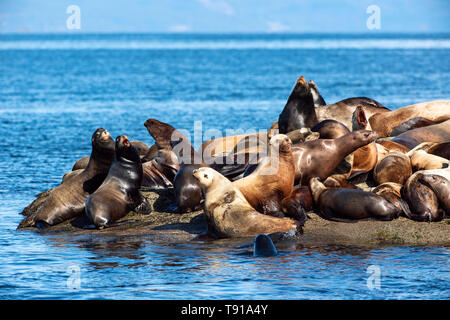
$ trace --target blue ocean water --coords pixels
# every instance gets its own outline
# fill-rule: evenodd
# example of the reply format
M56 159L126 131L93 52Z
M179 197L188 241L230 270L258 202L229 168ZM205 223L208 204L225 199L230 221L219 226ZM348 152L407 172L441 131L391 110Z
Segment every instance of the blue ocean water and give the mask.
M125 133L132 139L153 143L143 124L147 118L156 118L193 133L194 121L202 121L202 129L231 129L256 130L268 128L277 118L299 74L315 81L326 101L332 103L348 97L368 96L393 109L418 102L450 98L450 35L412 34L390 35L211 35L127 34L75 35L0 35L0 126L3 138L0 142L0 299L118 299L448 299L450 283L448 270L449 248L402 246L370 248L353 246L285 244L279 257L255 259L234 249L242 243L238 240L225 240L212 243L184 243L168 245L145 236L134 237L47 235L15 229L22 217L18 214L38 193L59 184L64 173L70 170L75 160L90 153L90 138L96 127L105 127L115 136ZM367 268L372 265L380 266L381 288L369 290ZM78 268L81 281L79 289L71 289L69 283L71 266Z

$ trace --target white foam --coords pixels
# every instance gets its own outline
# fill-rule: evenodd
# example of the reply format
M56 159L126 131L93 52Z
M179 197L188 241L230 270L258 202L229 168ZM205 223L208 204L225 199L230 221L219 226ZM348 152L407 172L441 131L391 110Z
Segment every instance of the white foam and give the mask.
M133 40L79 39L69 40L65 39L61 40L0 40L0 50L65 50L69 49L78 50L95 50L102 49L111 50L115 49L132 50L174 50L185 49L183 50L196 49L215 50L219 49L223 50L270 49L450 49L450 39L379 39L288 39L284 40L280 39L250 40L206 40L202 41L196 40Z

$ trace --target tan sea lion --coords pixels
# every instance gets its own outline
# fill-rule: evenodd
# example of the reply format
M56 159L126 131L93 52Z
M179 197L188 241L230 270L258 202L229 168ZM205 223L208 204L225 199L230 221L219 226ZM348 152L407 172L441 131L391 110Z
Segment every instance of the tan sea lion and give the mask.
M439 143L435 142L423 142L412 149L410 150L408 155L410 155L414 152L419 150L423 150L428 153L431 154L450 160L450 142Z
M248 202L244 196L237 187L221 174L211 168L205 167L193 170L193 176L200 182L205 194L204 212L208 222L208 227L209 231L214 233L221 238L232 237L254 236L261 233L286 232L293 232L297 229L298 223L288 218L280 218L264 215L256 211Z
M392 151L385 157L378 162L374 169L373 173L373 177L376 183L380 184L388 182L394 182L403 185L406 180L412 175L412 170L410 158L406 155L400 152Z
M392 220L398 217L401 211L394 205L382 197L376 194L357 189L339 188L328 188L316 177L311 179L309 184L315 204L320 211L320 216L327 220L340 221L357 220L370 218L378 220Z
M393 128L401 125L409 120L416 118L424 118L434 122L438 122L450 119L450 101L443 100L441 101L437 101L425 102L403 107L392 111L375 114L368 117L371 128L378 133L380 137L387 137L392 132ZM424 129L423 127L418 129ZM418 130L417 128L412 130Z
M131 143L126 135L116 137L115 150L115 160L111 166L107 176L101 186L92 194L87 199L85 207L86 214L90 220L97 228L101 229L112 226L113 223L131 211L143 214L147 214L151 212L151 207L144 196L140 193L139 189L141 185L143 173L141 159L138 151Z
M294 182L294 165L292 153L291 140L285 135L280 134L273 136L269 143L269 154L267 158L262 159L254 171L249 175L241 179L234 181L233 185L240 190L253 208L262 213L271 215L281 213L281 201L292 193Z
M401 197L401 193L402 185L397 183L390 182L386 182L386 183L381 184L376 187L372 190L372 192L383 197L384 198L388 201L396 206L398 210L403 212L408 211L408 208L404 206L408 206L405 202Z
M92 151L88 166L79 174L52 190L47 200L34 219L34 225L41 229L50 226L58 224L81 215L84 211L86 199L101 185L107 174L114 159L114 141L107 130L99 127L94 133L91 140L92 144Z
M410 158L413 171L425 170L449 168L449 160L432 154L430 154L423 150L418 150L408 154Z

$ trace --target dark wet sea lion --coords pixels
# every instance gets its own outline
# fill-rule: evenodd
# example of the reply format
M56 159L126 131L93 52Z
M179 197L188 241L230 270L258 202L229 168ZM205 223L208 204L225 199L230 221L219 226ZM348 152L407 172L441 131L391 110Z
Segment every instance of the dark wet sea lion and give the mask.
M375 114L368 117L371 128L378 133L380 137L387 137L395 127L401 126L409 120L416 118L423 118L435 122L441 122L450 119L450 101L447 101L435 101L420 103L400 108L399 109L387 112ZM419 128L412 130L418 130Z
M91 222L98 228L110 227L113 223L131 211L144 214L150 213L151 208L145 197L140 193L139 189L141 185L143 173L141 160L138 151L131 143L126 135L116 137L115 150L115 160L111 166L107 176L101 186L92 194L87 198L85 209L87 215Z
M424 171L419 171L412 175L405 183L401 191L402 197L408 204L410 211L405 213L407 217L413 220L421 222L426 222L441 221L444 216L444 211L439 208L439 203L436 194L426 185L420 182L424 176Z
M291 142L286 135L279 134L272 137L269 143L269 154L267 158L262 159L254 171L249 175L241 179L234 181L233 185L240 190L252 207L265 214L276 215L282 213L281 206L281 200L290 195L293 189L294 183L294 166L292 152Z
M406 180L412 175L412 171L411 162L408 156L402 153L398 152L391 152L385 157L380 161L377 164L374 169L373 174L374 179L377 184L380 184L388 182L394 182L403 185Z
M268 235L264 234L260 234L255 237L254 242L253 254L254 256L263 257L268 257L275 256L277 255L277 251L275 246L272 240Z
M318 123L314 105L314 99L308 84L303 76L300 76L297 81L294 88L291 93L285 106L279 116L278 123L279 133L284 134L294 130L306 127L306 128L310 128Z
M445 215L450 216L450 181L444 177L439 175L433 174L424 174L419 178L419 182L425 185L431 189L434 193L438 199L439 205L444 211Z
M342 136L346 134L350 133L350 131L345 125L338 121L330 119L327 120L324 120L315 125L311 128L311 131L320 133L319 134L319 139L334 139Z
M281 205L283 213L288 217L292 218L299 221L302 226L306 221L306 212L312 210L313 204L312 194L307 186L301 186L294 189L290 195L282 200Z
M353 128L353 115L357 107L363 107L365 115L367 119L376 113L382 113L390 111L390 110L378 102L372 99L364 97L356 97L354 98L349 98L338 102L334 104L330 104L316 108L316 112L317 118L319 122L325 120L329 119L333 119L342 123L348 128ZM366 129L370 130L370 125L368 125Z
M392 141L402 144L411 149L415 147L424 142L430 142L443 143L450 142L450 120L448 120L437 124L411 130L397 136Z
M326 103L324 99L321 95L315 82L311 80L312 81L308 81L308 86L310 90L312 97L313 97L314 107L318 107L326 105Z
M107 174L114 159L114 141L107 130L100 128L95 131L92 137L92 151L88 166L79 174L52 190L47 200L34 219L35 225L39 228L43 228L63 222L81 215L84 211L86 199L101 185Z
M262 233L284 232L295 233L299 224L292 219L274 217L262 214L256 211L248 202L242 193L225 177L213 169L208 167L203 167L198 169L194 170L193 175L200 183L205 194L204 211L208 224L208 231L222 238L232 237L255 236Z
M293 146L293 152L295 168L295 182L301 185L307 185L312 177L318 177L322 179L326 179L346 156L353 152L357 149L375 140L377 136L374 132L366 130L359 130L345 135L336 139L320 139L306 142L299 145Z
M357 189L337 188L328 188L317 178L310 179L310 188L312 192L315 204L319 209L322 217L326 219L335 221L356 220L372 218L372 219L389 221L399 217L400 212L397 207L382 197L376 194Z

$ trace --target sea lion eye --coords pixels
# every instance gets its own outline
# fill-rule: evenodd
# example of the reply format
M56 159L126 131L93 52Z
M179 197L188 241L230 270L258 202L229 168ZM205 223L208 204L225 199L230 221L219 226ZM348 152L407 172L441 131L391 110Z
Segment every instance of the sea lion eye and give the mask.
M204 178L206 178L207 180L208 176L207 174L206 174L204 174Z

